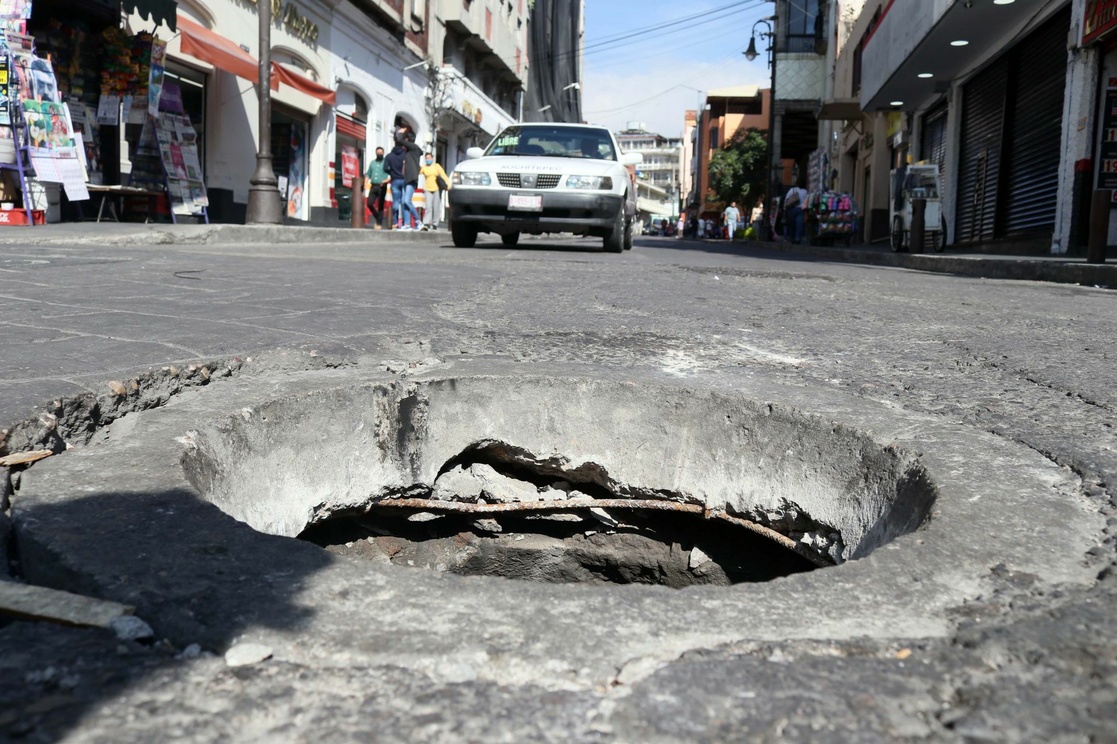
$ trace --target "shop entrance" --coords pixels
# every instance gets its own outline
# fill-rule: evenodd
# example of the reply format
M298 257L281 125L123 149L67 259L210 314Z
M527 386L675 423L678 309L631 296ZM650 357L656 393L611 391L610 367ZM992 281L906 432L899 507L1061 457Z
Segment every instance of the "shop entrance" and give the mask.
M307 162L309 121L293 111L273 104L271 120L271 147L273 158L273 168L285 206L284 213L288 218L307 220L309 209L306 195L308 187L308 169Z
M352 216L353 188L359 181L358 177L364 173L365 161L365 144L367 133L365 122L339 113L336 118L335 178L334 189L339 221L349 224Z

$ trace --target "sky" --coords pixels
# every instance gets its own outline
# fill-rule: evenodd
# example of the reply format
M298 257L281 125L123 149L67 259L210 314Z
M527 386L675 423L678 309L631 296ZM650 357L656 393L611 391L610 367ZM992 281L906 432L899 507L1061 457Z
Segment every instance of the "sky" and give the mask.
M617 132L632 122L643 122L648 130L667 136L682 136L685 109L696 109L709 89L743 85L770 86L770 73L766 59L767 39L757 38L758 58L750 64L744 56L755 20L773 15L774 3L766 0L585 0L585 49L582 88L583 117L590 123L602 124Z

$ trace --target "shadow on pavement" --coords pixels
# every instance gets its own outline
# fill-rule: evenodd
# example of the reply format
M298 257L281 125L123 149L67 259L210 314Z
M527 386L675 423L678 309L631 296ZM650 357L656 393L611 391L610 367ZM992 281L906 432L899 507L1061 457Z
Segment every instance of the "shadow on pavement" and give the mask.
M55 741L66 737L89 711L99 708L152 675L184 663L179 651L192 644L221 655L252 627L295 630L316 613L314 609L297 605L295 597L319 570L334 560L323 550L299 541L259 533L182 488L158 492L106 492L53 503L22 503L18 496L12 505L19 556L27 581L133 605L137 616L151 625L159 642L153 645L118 641L110 631L16 621L0 628L0 740Z

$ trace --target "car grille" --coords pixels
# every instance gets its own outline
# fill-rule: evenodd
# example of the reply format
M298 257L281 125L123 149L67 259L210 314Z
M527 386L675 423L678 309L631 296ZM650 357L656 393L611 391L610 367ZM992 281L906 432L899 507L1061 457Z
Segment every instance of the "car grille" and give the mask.
M536 176L535 185L529 188L544 189L552 189L557 187L561 179L560 174L540 174ZM497 173L497 179L500 186L507 188L520 188L524 187L522 183L521 174L517 173Z

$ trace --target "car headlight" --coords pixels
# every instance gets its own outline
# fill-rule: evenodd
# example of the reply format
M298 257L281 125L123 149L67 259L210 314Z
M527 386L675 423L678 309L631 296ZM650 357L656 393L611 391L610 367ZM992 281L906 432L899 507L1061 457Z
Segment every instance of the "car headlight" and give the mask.
M613 187L612 177L569 176L566 182L566 187L573 189L606 190L611 190Z
M476 186L489 186L491 183L491 179L488 173L484 172L468 172L454 171L452 175L451 180L453 185Z

